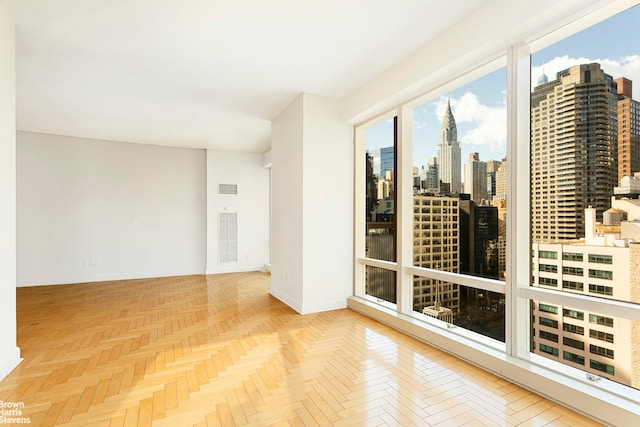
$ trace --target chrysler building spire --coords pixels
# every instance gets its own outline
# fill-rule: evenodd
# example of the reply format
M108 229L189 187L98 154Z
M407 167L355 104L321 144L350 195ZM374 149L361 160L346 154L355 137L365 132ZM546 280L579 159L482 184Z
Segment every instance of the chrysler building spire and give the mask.
M457 142L457 128L454 116L453 115L450 104L450 98L447 104L447 110L444 117L442 125L441 136L441 144L449 144L452 142Z
M442 124L440 145L439 143L438 148L439 180L444 184L449 184L449 194L459 194L462 190L461 181L461 148L457 138L457 126L451 108L449 99L447 105L447 109Z

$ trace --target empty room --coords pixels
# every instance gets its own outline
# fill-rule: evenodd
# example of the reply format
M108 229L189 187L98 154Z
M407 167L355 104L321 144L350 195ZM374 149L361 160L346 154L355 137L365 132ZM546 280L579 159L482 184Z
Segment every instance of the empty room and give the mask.
M640 51L638 0L297 1L145 0L98 2L94 0L0 0L0 409L0 424L50 426L336 426L640 426L640 130Z

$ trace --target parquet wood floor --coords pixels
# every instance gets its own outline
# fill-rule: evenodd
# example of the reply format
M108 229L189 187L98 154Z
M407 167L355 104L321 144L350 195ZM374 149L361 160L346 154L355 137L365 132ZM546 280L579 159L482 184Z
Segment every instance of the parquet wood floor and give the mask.
M355 425L378 426L594 426L599 424L348 309L301 316L268 294L270 276L258 272L209 276L191 276L17 289L18 343L25 361L0 383L0 401L24 403L23 414L36 426L272 426L351 426Z

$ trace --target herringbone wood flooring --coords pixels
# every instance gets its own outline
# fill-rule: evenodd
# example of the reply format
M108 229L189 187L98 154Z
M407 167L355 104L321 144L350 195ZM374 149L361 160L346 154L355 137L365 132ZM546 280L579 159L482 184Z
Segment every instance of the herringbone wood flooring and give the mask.
M521 425L587 426L598 424L553 403L350 310L344 310L301 316L268 294L270 277L262 272L206 276L192 276L17 289L18 341L25 361L0 384L0 401L24 403L23 416L31 418L32 425L98 426L331 425L401 425L442 426Z

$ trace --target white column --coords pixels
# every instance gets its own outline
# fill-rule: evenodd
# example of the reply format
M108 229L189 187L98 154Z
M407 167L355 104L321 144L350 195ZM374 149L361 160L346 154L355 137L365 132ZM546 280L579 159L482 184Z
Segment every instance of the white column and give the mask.
M0 3L0 91L1 95L0 100L0 300L3 306L0 315L0 379L4 378L20 361L20 350L16 345L16 143L15 82L15 27Z
M272 123L272 276L271 293L300 313L318 312L346 307L346 298L353 293L353 129L342 122L340 115L340 105L335 99L301 93Z

